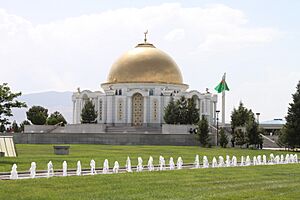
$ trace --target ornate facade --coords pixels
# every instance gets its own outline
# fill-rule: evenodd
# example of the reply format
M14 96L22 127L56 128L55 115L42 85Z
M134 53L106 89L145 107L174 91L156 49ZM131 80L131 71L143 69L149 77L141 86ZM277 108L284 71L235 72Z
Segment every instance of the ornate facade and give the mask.
M164 109L173 97L174 101L184 95L187 98L195 98L197 106L200 110L200 115L206 116L210 124L214 123L217 99L217 95L209 93L201 93L197 91L188 91L188 85L183 83L182 76L179 68L171 57L151 44L145 38L145 42L137 45L134 49L130 50L120 57L113 65L109 73L107 82L101 85L103 92L98 91L94 92L87 90L75 92L72 97L73 103L73 123L77 124L81 122L81 111L87 98L92 100L98 113L97 123L104 124L111 126L133 126L158 127L164 123L163 117L164 113Z

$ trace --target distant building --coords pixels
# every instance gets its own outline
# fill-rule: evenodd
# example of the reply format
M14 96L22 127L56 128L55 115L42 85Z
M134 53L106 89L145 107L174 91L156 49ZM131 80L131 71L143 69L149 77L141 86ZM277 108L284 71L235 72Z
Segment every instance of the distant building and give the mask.
M200 110L200 115L206 116L210 124L213 124L216 118L215 114L217 101L217 95L206 92L202 93L196 90L188 91L188 85L183 83L183 79L179 68L175 62L171 57L148 42L145 37L144 43L141 43L121 56L112 66L108 75L107 83L100 84L104 92L98 91L93 92L86 90L74 92L72 97L73 103L73 123L77 124L81 123L81 112L86 100L90 99L94 104L98 114L97 123L109 126L131 126L158 127L164 123L164 109L168 104L172 98L178 99L182 96L195 99L197 106ZM199 79L202 77L199 74Z
M260 123L260 127L261 127L268 133L272 135L273 135L278 131L283 128L283 127L286 123L287 122L283 119L272 119L274 120L264 121Z

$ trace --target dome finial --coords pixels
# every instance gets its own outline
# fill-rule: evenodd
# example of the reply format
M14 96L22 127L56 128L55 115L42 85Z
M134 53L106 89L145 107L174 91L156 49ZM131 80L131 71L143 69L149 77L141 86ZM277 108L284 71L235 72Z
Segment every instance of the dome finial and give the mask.
M144 33L144 37L145 35L144 39L144 43L147 43L147 37L148 31L147 29Z

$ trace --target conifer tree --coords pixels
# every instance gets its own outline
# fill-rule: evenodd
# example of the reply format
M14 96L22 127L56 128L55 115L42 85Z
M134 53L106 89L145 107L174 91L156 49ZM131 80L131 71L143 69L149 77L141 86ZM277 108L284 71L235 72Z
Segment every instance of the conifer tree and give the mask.
M297 85L295 94L292 95L293 101L293 102L289 104L288 113L286 117L285 131L286 137L286 141L290 148L299 148L300 146L300 80Z
M187 100L183 95L176 103L179 108L179 116L178 120L179 124L187 124L187 120L188 108L188 102Z
M220 146L224 148L226 148L228 143L228 138L226 134L225 133L224 129L222 127L220 130Z
M97 119L97 113L95 109L95 107L92 101L91 100L87 100L84 105L83 110L82 108L81 118L81 122L84 123L97 123L96 117Z
M186 118L187 116L187 124L197 124L199 120L199 109L196 108L196 104L194 98L189 98L188 101L187 114Z
M248 121L250 120L255 121L254 114L251 109L249 110L245 107L244 106L242 102L241 101L237 110L235 107L231 114L231 126L233 130L233 132L235 128L241 126L245 126Z
M196 104L193 98L189 98L187 99L183 96L175 102L173 98L165 108L164 113L164 119L167 124L197 124L199 120L199 109L196 108Z
M176 124L178 123L179 113L179 109L177 105L172 98L170 102L167 106L164 111L164 119L165 123L170 124Z
M260 137L258 129L258 123L253 120L249 120L246 124L246 138L247 144L252 145L256 145L258 148L258 144L260 143Z
M235 140L236 145L238 145L242 147L246 142L245 138L245 134L244 133L241 129L237 129L234 134Z
M208 144L209 140L209 132L207 119L203 116L202 115L202 119L198 122L198 128L197 132L199 141L201 145L202 146L206 146Z

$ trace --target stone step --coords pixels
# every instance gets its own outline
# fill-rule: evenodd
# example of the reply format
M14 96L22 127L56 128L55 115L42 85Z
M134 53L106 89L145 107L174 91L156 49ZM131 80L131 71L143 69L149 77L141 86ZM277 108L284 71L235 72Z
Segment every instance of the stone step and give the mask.
M152 127L107 127L106 132L117 133L129 132L130 133L138 132L141 133L147 132L150 133L148 132L155 133L161 133L162 131L162 130L159 126L158 128Z
M280 146L276 143L274 143L265 138L263 138L263 147L266 148L280 148Z

